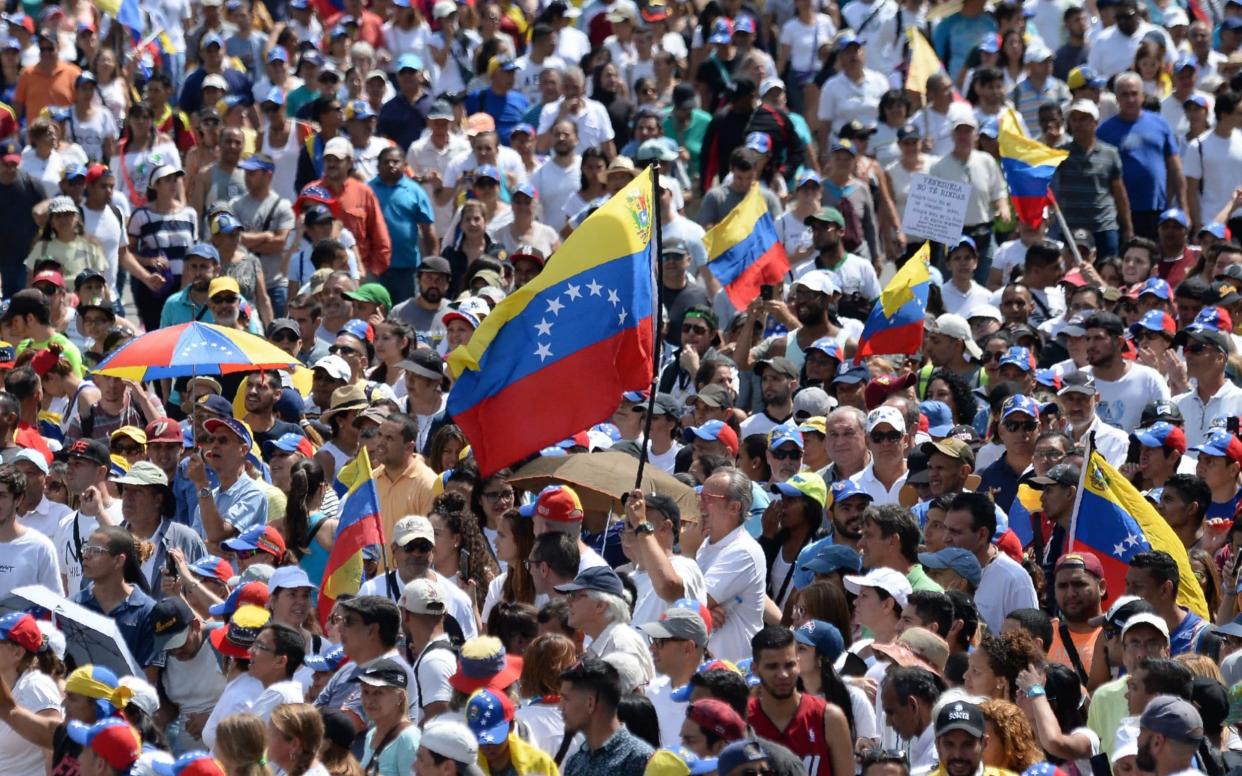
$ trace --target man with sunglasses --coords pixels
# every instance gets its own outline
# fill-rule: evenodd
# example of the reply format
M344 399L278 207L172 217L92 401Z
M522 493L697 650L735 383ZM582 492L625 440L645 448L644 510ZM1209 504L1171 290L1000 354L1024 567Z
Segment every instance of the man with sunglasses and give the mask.
M265 492L245 471L246 457L252 446L251 434L244 424L231 417L212 417L203 422L205 436L198 439L200 451L189 458L186 474L197 489L197 508L193 524L201 525L209 548L216 552L222 542L254 526L265 525L268 515L268 500ZM209 466L219 480L219 486L211 487L206 470Z
M895 504L908 474L906 450L910 441L904 417L896 407L885 405L872 410L867 417L867 446L870 452L870 463L861 471L850 478L877 504Z
M1224 375L1229 356L1233 349L1229 333L1203 324L1192 324L1178 333L1173 345L1182 347L1185 359L1186 375L1193 381L1191 390L1173 397L1185 420L1183 429L1188 447L1195 447L1204 443L1215 421L1220 418L1236 417L1242 414L1242 389Z
M1127 434L1115 426L1103 422L1097 413L1099 395L1093 375L1086 371L1077 371L1063 377L1062 387L1057 393L1057 399L1063 414L1069 425L1067 432L1076 444L1084 444L1089 435L1094 434L1095 446L1111 461L1124 461L1127 456L1130 440Z
M76 65L62 60L59 55L59 44L57 35L40 32L36 37L38 45L38 60L34 65L24 68L19 75L12 103L18 114L28 122L34 121L48 105L72 105L74 86L81 71Z
M658 385L659 392L671 394L676 401L683 402L695 394L694 378L702 361L718 356L714 346L718 340L718 319L710 307L705 305L693 305L685 311L680 332L680 346L661 373Z
M243 321L243 301L237 280L227 276L213 278L208 287L207 300L209 309L216 325L237 330L246 330L247 326Z
M982 493L991 493L998 508L1007 512L1017 494L1019 483L1033 462L1035 443L1040 427L1040 408L1038 402L1028 396L1017 394L1007 398L1002 405L997 430L999 441L1004 450L1001 457L979 471L981 480L978 490Z
M390 546L391 554L389 560L392 570L368 580L359 590L359 596L380 596L399 603L406 585L419 578L435 583L447 609L443 627L453 640L467 640L478 635L472 600L463 590L450 580L434 571L431 566L431 556L435 541L434 531L429 519L419 515L407 515L396 522L388 534L394 537Z

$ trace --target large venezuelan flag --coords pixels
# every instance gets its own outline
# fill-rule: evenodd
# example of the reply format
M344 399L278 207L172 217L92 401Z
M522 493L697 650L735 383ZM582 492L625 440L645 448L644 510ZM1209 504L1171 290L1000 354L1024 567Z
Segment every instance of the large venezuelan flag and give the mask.
M999 144L1002 166L1016 214L1023 223L1036 228L1042 223L1044 210L1049 200L1049 187L1056 168L1068 156L1068 152L1054 149L1025 136L1015 112L1009 110L1002 114L999 129Z
M355 460L356 464L351 471L353 478L348 491L341 501L339 523L332 549L325 567L318 600L318 613L321 624L326 627L328 617L337 597L343 594L357 594L363 580L363 548L370 545L384 545L378 493L366 447L362 446Z
M918 352L922 344L930 281L929 265L930 255L930 244L926 242L901 268L883 290L879 299L872 308L859 339L856 358L874 355L899 354L913 354Z
M735 309L743 311L758 294L762 285L779 283L789 271L789 262L783 245L778 237L774 221L760 192L760 188L757 183L729 214L704 235L703 241L708 255L707 268L722 286Z
M487 475L610 417L624 391L649 389L653 378L654 242L654 207L653 177L649 168L606 202L570 235L536 278L504 299L477 329L468 343L451 352L447 360L456 380L448 399L448 410L466 436L481 470Z
M1110 599L1123 593L1130 559L1138 553L1153 550L1165 551L1173 557L1180 571L1178 602L1206 619L1210 617L1203 592L1192 570L1185 547L1152 504L1093 447L1083 468L1077 501L1070 525L1069 551L1088 550L1097 555L1103 565Z

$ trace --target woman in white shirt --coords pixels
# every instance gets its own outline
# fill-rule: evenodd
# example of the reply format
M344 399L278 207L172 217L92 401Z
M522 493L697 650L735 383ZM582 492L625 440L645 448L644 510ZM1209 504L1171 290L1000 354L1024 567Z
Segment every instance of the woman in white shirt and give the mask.
M39 656L48 648L34 618L26 613L9 613L0 618L0 676L10 688L14 700L18 706L42 717L61 720L62 694L55 680L37 667ZM27 740L5 722L0 721L0 772L7 774L28 774L43 773L46 769L47 753L41 747Z
M783 74L787 72L786 81L792 88L788 95L790 112L801 112L803 102L802 87L811 82L821 65L821 50L831 45L837 29L827 14L817 12L812 0L796 0L794 15L781 26L776 66L777 72Z

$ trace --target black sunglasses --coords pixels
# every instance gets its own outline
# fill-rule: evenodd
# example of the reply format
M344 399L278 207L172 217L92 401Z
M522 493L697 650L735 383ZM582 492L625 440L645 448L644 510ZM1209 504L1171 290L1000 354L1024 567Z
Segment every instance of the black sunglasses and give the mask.
M362 354L359 350L343 345L333 345L329 347L329 353L333 355L352 355L356 356Z
M802 457L803 453L800 449L795 449L793 450L771 450L769 451L772 457L777 460L796 460Z
M871 441L876 444L891 443L896 443L900 441L904 435L902 432L894 430L889 432L877 431L872 431L870 434Z
M239 297L236 295L218 295L211 297L210 301L215 304L234 304L239 301Z
M1031 432L1037 430L1039 426L1038 421L1006 421L1003 425L1006 430L1012 433L1025 432Z
M417 553L424 554L432 551L435 546L431 543L424 539L416 539L409 542L402 547L403 551L410 553Z

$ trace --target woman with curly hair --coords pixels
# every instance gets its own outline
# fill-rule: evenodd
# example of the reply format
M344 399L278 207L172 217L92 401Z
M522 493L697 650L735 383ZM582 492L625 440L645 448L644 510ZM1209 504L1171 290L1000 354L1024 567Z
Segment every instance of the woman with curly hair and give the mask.
M928 378L924 398L943 402L950 407L955 425L971 425L978 412L978 406L970 387L959 374L942 368L933 371Z
M1019 674L1029 666L1042 664L1043 659L1037 644L1026 631L1012 631L996 636L990 635L984 636L976 650L970 654L964 681L965 689L973 695L1009 701L1014 700Z
M984 765L1007 770L1019 775L1029 767L1044 760L1045 755L1038 745L1033 731L1025 715L1019 707L1006 700L990 699L980 704L985 720L986 744L983 755Z
M466 501L460 494L444 493L434 502L430 517L435 537L435 546L432 557L433 567L437 573L449 579L469 594L476 612L481 610L490 582L500 572L476 521L466 514Z

